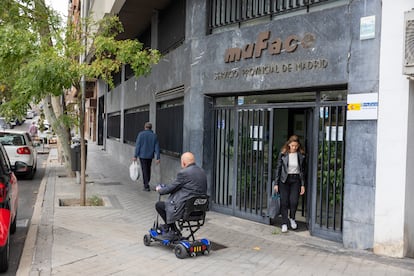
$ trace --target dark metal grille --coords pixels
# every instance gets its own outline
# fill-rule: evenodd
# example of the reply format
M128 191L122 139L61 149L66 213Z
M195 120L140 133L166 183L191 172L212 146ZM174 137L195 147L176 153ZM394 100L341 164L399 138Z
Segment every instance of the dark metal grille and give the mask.
M298 10L304 9L308 10L312 6L328 2L333 2L339 0L209 0L209 9L210 13L209 18L209 32L216 28L237 23L266 16L275 16Z
M214 195L212 198L215 203L226 206L232 206L233 191L233 182L234 146L234 110L230 109L221 109L215 110L214 117L214 124L215 154L215 165L213 174L215 178L214 185Z
M157 109L156 119L157 133L161 151L165 154L169 154L175 156L180 156L182 152L183 138L183 123L184 115L183 117L184 105L174 105L161 108Z
M237 175L237 200L236 204L238 209L247 212L257 215L262 215L263 208L267 208L267 192L266 185L268 178L268 169L269 155L268 157L269 141L267 135L269 132L269 116L270 111L266 110L239 110L238 113L239 128L238 133L238 148L237 152L238 156Z
M316 194L316 210L315 223L318 227L335 231L342 231L344 179L345 142L344 144L345 134L346 110L346 106L326 106L320 108L319 120L318 149L317 189Z
M180 0L178 1L171 1L171 5L164 10L160 11L159 17L158 32L158 48L163 54L175 48L180 45L184 41L185 37L185 29L186 7L186 0Z
M137 110L133 111L129 110L130 111L125 111L124 122L124 142L127 143L131 144L135 144L136 138L138 133L144 129L144 124L149 121L149 109L147 106L144 110L137 111Z
M120 116L119 112L116 113L108 114L108 118L107 137L110 138L115 138L119 139L120 137Z
M122 74L120 70L119 72L113 73L112 76L114 87L116 87L120 85L122 81L122 76L121 78Z

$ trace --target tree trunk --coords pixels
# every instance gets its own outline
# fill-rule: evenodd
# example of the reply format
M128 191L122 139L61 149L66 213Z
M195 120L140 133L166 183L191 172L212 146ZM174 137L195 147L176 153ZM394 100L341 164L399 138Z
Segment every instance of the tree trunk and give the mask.
M64 162L68 176L74 176L74 175L71 169L71 141L70 137L69 132L66 126L61 123L57 118L57 113L59 117L59 115L64 111L61 111L60 106L56 107L56 104L52 104L52 98L49 94L44 100L44 109L45 115L47 119L53 127L53 128L59 139L60 146L62 151L60 152L63 163Z

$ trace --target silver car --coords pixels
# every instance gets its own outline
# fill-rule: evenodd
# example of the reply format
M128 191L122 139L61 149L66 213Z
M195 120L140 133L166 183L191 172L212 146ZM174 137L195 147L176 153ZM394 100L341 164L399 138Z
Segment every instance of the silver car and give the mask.
M22 131L8 130L0 131L0 141L4 146L8 155L13 169L15 169L15 175L23 175L30 179L34 177L37 167L37 152L34 146L30 136L28 132ZM15 168L16 161L22 162L27 166L19 166L19 168Z

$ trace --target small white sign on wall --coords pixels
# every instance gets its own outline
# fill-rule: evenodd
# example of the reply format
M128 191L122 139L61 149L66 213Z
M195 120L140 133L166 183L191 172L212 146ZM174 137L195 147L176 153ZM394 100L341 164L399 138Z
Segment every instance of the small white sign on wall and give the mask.
M375 38L375 15L371 16L362 17L360 20L360 40L372 39Z
M378 93L363 93L361 94L348 94L347 101L347 120L377 120L378 114Z

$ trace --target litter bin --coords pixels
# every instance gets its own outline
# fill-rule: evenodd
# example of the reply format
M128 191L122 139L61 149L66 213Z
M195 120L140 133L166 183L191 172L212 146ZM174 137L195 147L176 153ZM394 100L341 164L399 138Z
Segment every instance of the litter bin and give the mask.
M80 171L81 169L81 147L80 140L78 139L74 139L72 140L71 151L71 170L74 171ZM85 164L87 160L87 142L85 139ZM86 169L86 164L85 167Z

